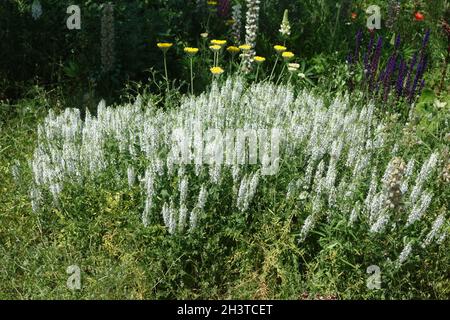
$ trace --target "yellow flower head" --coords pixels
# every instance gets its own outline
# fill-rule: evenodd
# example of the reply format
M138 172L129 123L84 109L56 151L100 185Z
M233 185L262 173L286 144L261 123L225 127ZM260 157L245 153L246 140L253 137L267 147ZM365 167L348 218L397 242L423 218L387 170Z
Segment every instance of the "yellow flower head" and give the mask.
M274 48L278 53L281 53L287 50L288 49L284 46L279 45L275 45Z
M164 52L165 52L171 47L172 47L173 44L171 43L157 43L158 48L159 48Z
M209 47L212 51L217 52L221 49L221 46L219 45L212 45Z
M218 4L217 1L207 1L207 4L211 6L216 6Z
M266 58L259 56L255 56L254 59L255 62L259 64L263 63L266 59Z
M226 50L231 54L234 56L234 55L240 51L240 49L238 47L234 46L228 46Z
M242 44L244 45L240 45L239 48L240 49L243 51L247 51L251 50L252 46L247 44Z
M226 40L219 40L213 39L212 41L211 39L211 44L214 45L224 46L227 42Z
M211 73L214 75L219 75L223 73L225 71L222 68L217 66L218 67L214 67L210 68Z
M200 50L197 48L189 47L185 47L184 50L184 52L190 55L194 55Z
M291 51L287 51L282 53L282 57L287 61L291 59L295 56L294 53L290 52Z
M288 65L288 69L290 72L294 72L298 70L300 66L298 63L289 63Z

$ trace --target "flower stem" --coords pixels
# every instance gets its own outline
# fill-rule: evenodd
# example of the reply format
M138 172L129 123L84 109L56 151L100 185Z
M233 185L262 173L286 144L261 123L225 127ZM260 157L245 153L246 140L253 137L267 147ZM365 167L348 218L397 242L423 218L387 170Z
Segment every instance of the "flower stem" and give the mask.
M270 82L273 76L273 74L275 70L279 57L277 54L276 60L275 62L269 78L269 80Z
M191 56L190 61L190 67L191 83L191 92L192 96L194 94L193 87L193 59Z
M257 68L255 80L256 83L258 79L259 69L260 65L258 63Z
M277 86L284 72L286 65L287 64L284 64L279 76L276 82L276 84Z
M232 73L232 69L234 61L234 56L233 54L231 58L230 69L230 76Z
M168 77L167 66L166 57L166 53L164 53L164 61L165 75L167 86L167 91L169 91L169 82Z

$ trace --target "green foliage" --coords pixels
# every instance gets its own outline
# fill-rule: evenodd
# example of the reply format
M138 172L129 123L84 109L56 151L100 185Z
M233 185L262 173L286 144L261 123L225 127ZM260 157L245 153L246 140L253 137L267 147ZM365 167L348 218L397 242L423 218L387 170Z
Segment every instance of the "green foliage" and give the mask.
M438 93L448 44L439 24L449 1L403 1L397 23L391 29L384 26L376 33L388 39L399 33L404 44L403 55L408 58L418 48L425 30L430 28L430 72L426 75L427 85L416 105L411 107L399 102L376 110L376 118L385 120L389 146L398 145L398 153L422 163L434 149L442 153L437 172L428 187L434 194L433 203L419 227L407 229L399 223L395 232L368 236L366 222L349 227L347 215L336 209L329 221L322 212L317 225L302 245L298 241L305 218L312 209L308 201L286 198L286 188L292 179L305 171L303 154L298 155L296 162L284 164L286 170L275 179L267 177L247 213L241 215L232 205L231 176L223 188L211 187L211 205L206 205L201 227L191 233L170 235L157 215L146 228L141 222L144 196L138 187L127 188L125 176L117 177L111 170L81 184L67 183L58 206L53 206L50 192L44 194L44 206L33 213L30 202L30 183L33 178L29 163L36 145L37 126L51 108L57 112L69 107L81 108L82 118L88 109L94 114L100 96L117 105L129 102L139 95L144 106L152 104L163 110L175 110L189 90L190 62L183 50L185 46L197 46L201 51L193 58L194 94L210 90L212 54L208 48L211 38L226 39L231 46L230 27L210 7L196 5L196 1L165 0L115 1L114 19L116 64L108 73L101 70L101 18L104 1L80 1L82 30L67 30L65 22L70 1L42 1L43 15L35 21L31 16L31 1L8 0L0 2L0 165L0 299L301 299L305 296L331 295L341 299L449 299L450 279L448 273L450 242L448 238L440 245L434 243L422 250L419 243L437 215L446 214L445 232L449 233L448 208L450 189L442 174L449 156L450 98L447 91ZM263 0L261 6L256 53L268 59L261 65L258 81L266 81L275 61L274 44L284 44L296 54L299 70L290 76L287 72L279 80L300 92L304 87L323 97L327 103L346 91L349 79L357 80L345 63L345 57L352 49L357 29L365 29L367 5L380 4L384 18L388 13L388 1ZM380 265L382 280L381 290L369 290L366 285L368 265ZM74 291L67 289L68 265L80 265L82 290ZM162 183L156 200L158 207L168 200L179 181L174 177ZM162 53L155 45L159 40L175 43L167 53L170 88L166 91ZM228 74L238 72L240 60L224 51L220 57L220 64ZM107 151L124 173L130 161L110 142ZM389 258L398 256L409 240L415 248L407 261L399 268ZM279 30L285 8L289 10L291 37L281 38ZM391 157L390 150L385 150L373 161L380 175ZM349 99L355 106L367 101L356 92ZM371 177L364 177L368 182L356 192L362 201ZM425 22L414 22L414 11L424 12ZM254 69L246 78L251 85L255 78ZM199 186L193 182L191 193L199 194ZM275 73L277 78L283 66L280 62ZM201 32L208 32L208 38L199 37ZM139 159L139 167L145 164L146 159ZM448 88L448 73L443 84Z

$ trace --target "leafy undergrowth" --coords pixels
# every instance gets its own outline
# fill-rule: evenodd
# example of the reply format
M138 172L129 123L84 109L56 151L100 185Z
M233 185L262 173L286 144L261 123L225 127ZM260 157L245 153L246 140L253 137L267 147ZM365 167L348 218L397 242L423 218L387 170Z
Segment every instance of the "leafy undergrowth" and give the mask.
M91 298L110 299L216 299L303 299L307 297L329 296L341 299L400 298L429 298L448 299L450 293L448 237L439 244L434 241L425 248L421 247L437 216L442 214L446 217L442 233L448 233L447 201L449 197L448 183L441 178L445 166L449 109L439 110L432 104L420 105L414 118L405 126L394 117L377 112L375 117L383 120L387 129L387 145L376 158L380 176L394 157L390 148L397 145L397 157L417 159L414 179L433 151L439 152L439 160L427 187L433 195L433 203L413 229L404 228L410 209L391 213L404 215L389 222L387 230L374 234L368 231L373 226L363 214L351 227L348 220L356 203L352 198L349 206L339 196L332 216L327 218L328 200L324 202L323 212L302 242L301 238L306 220L313 212L315 189L314 181L305 190L310 196L298 191L294 197L287 196L289 185L303 175L308 164L308 153L300 147L296 160L304 166L281 162L281 174L276 180L262 180L247 210L237 209L231 180L220 186L210 185L207 205L197 227L188 232L169 232L158 207L149 223L143 224L144 197L139 184L129 187L126 182L126 167L119 165L125 175L116 182L110 174L116 169L108 168L95 179L85 179L82 184L67 178L55 204L48 193L38 209L33 212L29 194L34 183L31 163L37 144L37 128L48 112L35 107L40 102L27 100L16 106L23 113L2 123L0 138L0 299L87 299ZM66 268L75 264L81 268L81 290L68 290ZM177 192L179 186L176 178L154 196L158 206ZM365 200L371 180L371 166L357 186L354 199ZM370 290L367 285L372 275L366 272L370 265L379 266L381 274L381 289ZM394 263L406 246L412 241L414 248L400 267ZM338 165L338 177L350 177L353 171ZM197 194L200 187L193 174L189 181ZM315 173L319 165L318 161L313 166Z

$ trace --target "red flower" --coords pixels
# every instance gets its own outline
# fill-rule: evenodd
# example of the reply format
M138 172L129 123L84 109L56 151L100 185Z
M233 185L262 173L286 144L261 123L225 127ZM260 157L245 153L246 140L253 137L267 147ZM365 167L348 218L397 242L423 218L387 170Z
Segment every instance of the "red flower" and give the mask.
M353 12L352 11L351 16L352 20L355 20L357 17L357 13Z
M424 19L424 15L420 12L416 12L414 16L416 21L423 21Z

